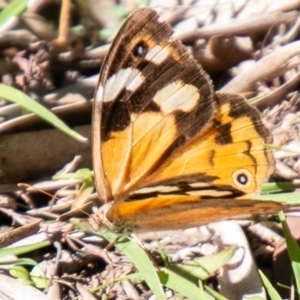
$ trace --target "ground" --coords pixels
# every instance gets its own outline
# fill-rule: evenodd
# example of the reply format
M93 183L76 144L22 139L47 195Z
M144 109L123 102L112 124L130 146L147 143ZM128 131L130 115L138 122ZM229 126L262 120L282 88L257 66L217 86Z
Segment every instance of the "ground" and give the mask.
M125 253L114 237L102 237L95 234L101 225L97 211L100 206L97 195L91 188L91 174L86 170L74 175L77 170L84 168L92 170L91 143L76 140L34 116L25 115L28 111L8 101L18 101L21 96L3 88L0 103L0 211L3 230L0 239L2 247L28 244L34 247L11 252L13 263L19 262L26 268L20 272L32 271L33 262L25 259L32 259L41 266L50 282L38 283L32 276L26 280L33 282L32 287L21 295L15 295L17 281L10 282L10 291L0 284L0 292L10 295L12 299L33 299L39 288L45 294L37 294L38 300L47 294L50 299L135 299L154 299L140 267L130 261L138 254ZM232 1L223 2L205 1L171 1L164 7L157 1L150 1L149 5L157 10L161 17L174 26L174 38L180 39L210 76L217 91L242 94L261 112L264 123L273 134L275 148L276 170L270 180L281 184L288 196L281 196L281 203L299 197L297 190L300 175L299 142L299 55L300 51L299 32L299 1ZM82 3L63 1L63 6L57 1L36 1L35 5L17 10L23 12L2 23L0 41L2 57L0 64L2 83L16 88L53 111L71 127L91 141L91 104L101 64L118 25L140 4L124 1L118 5L112 1L89 1ZM239 245L233 260L222 269L218 268L227 256L205 266L210 272L198 276L206 286L213 288L229 299L240 299L247 294L255 294L265 298L257 268L263 270L273 283L278 282L291 286L291 265L283 245L283 232L275 214L252 220L211 224L192 229L131 235L130 239L143 246L157 270L164 272L163 265L169 260L174 264L193 260L225 251L232 245ZM166 296L173 299L180 294L193 298L165 283ZM288 222L295 237L299 238L297 217L290 217ZM4 270L17 278L23 277L11 265L6 264ZM184 278L197 286L199 282L190 274L184 274ZM280 289L282 297L288 298L290 291ZM61 177L51 179L59 170ZM116 280L128 276L122 282ZM0 5L5 8L4 0Z

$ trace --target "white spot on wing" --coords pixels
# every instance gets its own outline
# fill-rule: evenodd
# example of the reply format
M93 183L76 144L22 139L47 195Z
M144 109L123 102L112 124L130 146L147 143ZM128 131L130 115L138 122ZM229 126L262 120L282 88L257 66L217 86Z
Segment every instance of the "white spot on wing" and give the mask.
M193 183L188 183L189 186L193 188L202 188L206 187L211 186L211 184L203 182L195 182Z
M171 113L175 110L181 110L185 112L191 111L197 104L200 98L200 95L197 87L193 86L195 85L185 84L180 81L176 81L169 84L157 92L154 97L153 101L159 105L163 113L167 115L167 114Z
M193 196L200 196L204 197L207 196L211 197L218 198L226 196L228 196L232 195L232 192L228 191L221 191L210 189L212 190L207 189L209 190L192 191L187 191L186 194Z
M175 192L179 191L179 188L176 186L170 186L160 185L158 186L143 188L133 192L132 194L142 194L157 193L166 193Z
M104 87L100 84L97 91L97 99L102 99L103 102L108 102L114 100L120 91L125 88L126 90L133 91L137 89L144 81L144 77L141 72L137 69L129 68L121 69L120 71L113 75L105 82Z
M146 60L153 62L157 64L161 63L162 62L167 58L169 53L168 52L168 47L162 47L158 45L156 45L149 51L145 57Z
M136 90L143 82L144 80L144 75L143 77L140 71L135 78L127 85L126 89L132 91Z

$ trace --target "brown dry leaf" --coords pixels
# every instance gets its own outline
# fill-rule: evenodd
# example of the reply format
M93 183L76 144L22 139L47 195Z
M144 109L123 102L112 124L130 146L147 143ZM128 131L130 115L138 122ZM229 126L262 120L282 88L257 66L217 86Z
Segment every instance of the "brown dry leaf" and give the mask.
M8 232L2 233L0 235L0 247L5 247L19 240L29 236L36 233L39 229L39 225L41 221L37 221L30 224L19 227L15 229L9 230Z
M3 274L0 274L0 299L6 300L10 299L11 300L51 300L45 294L34 287L30 285L24 283L19 280Z
M91 151L89 143L81 143L67 136L63 133L55 129L50 129L46 130L26 132L7 135L1 137L1 143L6 146L2 148L0 154L0 183L11 183L31 181L36 179L54 175L58 170L62 169L64 165L73 159L77 155L81 155L82 159L79 167L91 168ZM76 131L90 139L90 125L74 128Z

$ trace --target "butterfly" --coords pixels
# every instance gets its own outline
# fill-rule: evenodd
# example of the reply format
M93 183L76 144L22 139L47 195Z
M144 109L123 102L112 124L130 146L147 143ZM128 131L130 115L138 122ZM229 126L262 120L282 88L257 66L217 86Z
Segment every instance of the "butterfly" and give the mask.
M243 96L215 92L210 78L181 43L171 38L172 32L170 25L160 21L156 12L149 8L141 8L129 16L115 37L103 62L95 94L92 121L92 144L95 184L100 199L107 207L106 218L114 226L139 231L173 229L191 227L219 220L277 211L283 207L280 203L254 200L262 185L274 172L274 160L271 150L265 148L263 144L272 142L272 135L262 122L259 112L247 103Z

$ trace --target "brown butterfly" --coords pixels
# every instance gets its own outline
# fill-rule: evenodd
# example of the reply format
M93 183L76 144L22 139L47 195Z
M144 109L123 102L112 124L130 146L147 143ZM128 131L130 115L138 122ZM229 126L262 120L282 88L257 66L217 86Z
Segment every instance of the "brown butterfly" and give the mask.
M256 194L260 192L261 185L274 172L274 161L271 151L264 148L264 144L272 142L271 134L263 124L259 112L248 104L242 96L214 92L210 78L191 56L181 42L170 38L172 31L170 25L159 21L157 13L150 8L142 8L133 13L125 22L112 43L101 69L99 81L95 94L92 123L93 161L96 187L101 201L110 205L106 216L113 225L129 228L133 230L151 230L174 229L194 226L218 220L277 211L281 209L282 205L274 202L253 200Z

